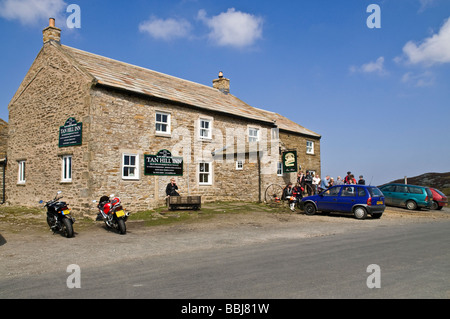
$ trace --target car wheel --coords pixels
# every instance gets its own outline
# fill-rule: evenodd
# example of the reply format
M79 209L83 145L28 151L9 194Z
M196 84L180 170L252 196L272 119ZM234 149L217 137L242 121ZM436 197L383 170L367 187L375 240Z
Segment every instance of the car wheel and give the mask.
M366 218L367 216L367 212L365 208L360 206L359 206L354 209L354 215L356 219L360 219L361 220Z
M307 215L314 215L316 212L316 208L314 204L310 203L306 203L304 207L305 213Z
M433 201L431 207L432 210L438 210L439 206L437 202L435 201Z
M416 202L412 200L408 200L406 203L406 208L409 210L415 210L417 209L417 205Z

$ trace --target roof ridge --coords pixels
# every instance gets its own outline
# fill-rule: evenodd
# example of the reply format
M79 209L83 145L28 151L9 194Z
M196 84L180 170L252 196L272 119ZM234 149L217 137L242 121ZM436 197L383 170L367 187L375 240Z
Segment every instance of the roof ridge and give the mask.
M101 55L76 48L65 45L61 45L61 47L76 51L101 58L110 60L129 66L146 71L148 71L156 73L163 76L172 78L186 82L188 82L192 84L202 86L209 89L216 91L218 90L210 86L189 80L185 79L165 73L144 67L133 64L116 59L104 56ZM228 94L231 95L233 94Z

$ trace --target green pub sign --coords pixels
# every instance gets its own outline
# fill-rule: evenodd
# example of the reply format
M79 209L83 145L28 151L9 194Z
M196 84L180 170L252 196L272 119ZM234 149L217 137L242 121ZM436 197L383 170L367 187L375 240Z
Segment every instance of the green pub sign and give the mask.
M284 173L288 173L297 172L297 152L295 151L286 151L282 153L282 159L283 171Z
M159 151L156 155L144 155L145 168L144 166L145 175L168 176L183 176L183 157L173 157L170 151L164 149Z
M78 123L75 118L71 117L65 122L64 126L61 126L59 132L59 148L74 146L82 144L82 122Z

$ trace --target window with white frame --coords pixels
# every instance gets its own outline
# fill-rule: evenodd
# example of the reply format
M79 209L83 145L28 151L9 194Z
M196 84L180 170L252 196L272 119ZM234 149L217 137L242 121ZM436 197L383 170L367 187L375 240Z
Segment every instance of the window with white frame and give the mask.
M21 184L25 184L26 180L25 169L26 165L26 161L23 160L18 162L18 183Z
M156 133L169 134L170 134L170 114L161 112L156 112L155 121L155 129Z
M122 178L125 179L139 179L139 155L137 154L123 154L122 159Z
M199 163L198 178L200 186L201 185L212 185L212 163L210 162L201 162L203 163Z
M242 160L237 160L236 163L236 170L243 170L244 161Z
M277 165L277 174L278 176L282 176L283 174L283 167L282 162L278 162Z
M212 124L211 120L207 119L200 119L199 122L199 137L203 139L211 139L212 137Z
M309 154L314 154L314 142L312 141L306 141L306 153Z
M72 155L67 155L62 157L62 177L61 181L64 182L72 182Z
M258 142L259 140L259 129L257 128L249 128L248 130L249 142Z

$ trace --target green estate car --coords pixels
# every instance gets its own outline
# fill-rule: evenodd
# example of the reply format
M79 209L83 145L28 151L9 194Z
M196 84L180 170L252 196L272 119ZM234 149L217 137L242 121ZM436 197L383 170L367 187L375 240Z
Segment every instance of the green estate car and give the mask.
M432 204L433 200L433 195L431 191L428 187L418 186L414 185L400 184L393 183L377 187L384 193L385 199L385 204L389 206L398 206L405 207L410 210L413 210L421 208L430 208Z

